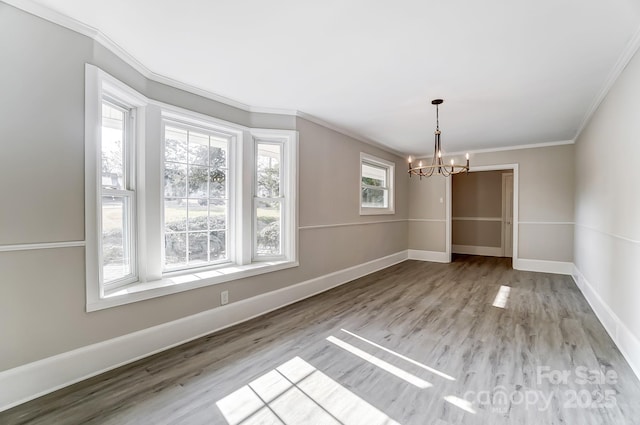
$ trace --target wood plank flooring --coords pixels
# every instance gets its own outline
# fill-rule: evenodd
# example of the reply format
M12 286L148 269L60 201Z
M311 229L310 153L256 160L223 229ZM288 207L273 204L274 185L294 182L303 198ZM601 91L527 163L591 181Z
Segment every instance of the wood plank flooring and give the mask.
M640 384L569 276L513 271L509 259L459 256L450 264L408 261L256 319L128 365L1 413L0 424L325 424L492 424L640 424ZM503 295L504 309L493 305L499 291ZM609 381L603 380L601 374L589 371L609 372Z

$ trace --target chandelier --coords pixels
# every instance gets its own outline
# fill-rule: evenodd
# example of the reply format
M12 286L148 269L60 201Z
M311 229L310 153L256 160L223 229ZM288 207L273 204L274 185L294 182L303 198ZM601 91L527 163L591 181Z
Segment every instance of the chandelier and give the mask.
M450 164L446 164L442 157L441 142L440 140L441 132L439 128L439 115L438 106L443 103L443 99L434 99L431 103L436 106L436 125L434 151L431 164L429 165L423 165L423 161L419 161L418 166L413 167L411 155L408 160L409 164L409 168L408 170L409 176L416 175L420 177L429 177L435 174L446 177L463 172L469 173L469 153L466 154L466 165L455 164L454 160L451 159Z

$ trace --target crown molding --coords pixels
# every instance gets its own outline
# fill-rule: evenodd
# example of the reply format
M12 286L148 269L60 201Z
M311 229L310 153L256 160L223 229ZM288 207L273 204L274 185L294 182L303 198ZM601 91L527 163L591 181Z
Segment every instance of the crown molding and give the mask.
M582 121L575 134L574 140L576 141L608 94L614 84L640 47L640 27L639 25L634 34L628 42L622 52L606 79L601 88L594 98L593 102L587 111Z
M296 116L319 125L335 131L346 136L367 144L371 145L389 153L391 153L397 156L402 157L406 156L406 154L381 143L365 137L330 123L310 114L305 113L301 111L297 111Z
M576 140L562 140L564 141L543 142L534 144L518 145L499 147L480 149L451 152L443 152L443 156L450 156L463 155L467 153L472 154L489 153L505 151L550 147L574 144ZM420 156L413 155L414 158L430 158L434 156L431 152Z

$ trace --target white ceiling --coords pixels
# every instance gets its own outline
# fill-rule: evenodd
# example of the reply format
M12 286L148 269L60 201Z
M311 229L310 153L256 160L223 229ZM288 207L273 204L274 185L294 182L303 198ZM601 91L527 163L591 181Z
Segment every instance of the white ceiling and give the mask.
M640 25L640 1L636 0L330 0L316 1L294 0L108 0L36 0L40 4L101 31L152 72L252 106L298 110L346 130L403 152L422 154L432 150L435 111L429 100L438 97L446 99L440 110L443 147L448 152L560 141L573 139Z

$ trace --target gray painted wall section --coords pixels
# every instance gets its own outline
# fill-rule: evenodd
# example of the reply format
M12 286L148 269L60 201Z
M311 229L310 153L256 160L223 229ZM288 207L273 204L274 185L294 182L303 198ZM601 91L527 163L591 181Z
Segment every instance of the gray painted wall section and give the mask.
M574 263L603 302L618 318L631 335L636 337L635 343L624 337L628 334L621 328L618 335L627 348L635 345L640 348L640 310L637 305L640 298L640 191L637 186L640 181L640 168L633 164L640 156L640 120L637 115L640 110L640 55L636 53L590 121L576 142L575 255ZM635 365L640 364L640 352L636 351Z
M519 164L519 258L552 261L571 262L573 258L574 172L574 145L562 145L557 146L483 153L476 153L471 156L471 166ZM446 200L445 179L438 177L421 180L413 179L409 185L409 196L411 200L409 208L410 228L409 249L440 251L445 251L446 203L440 203L440 199ZM421 222L425 219L438 221Z

